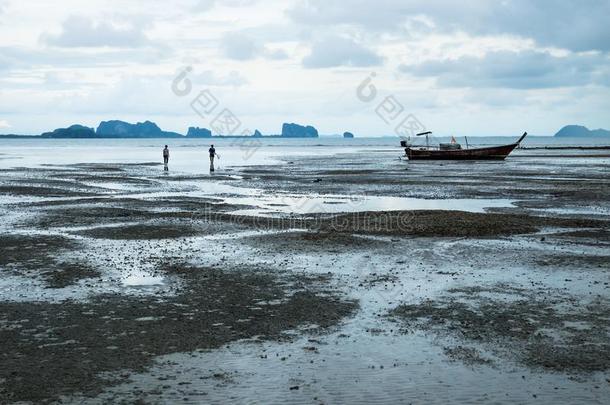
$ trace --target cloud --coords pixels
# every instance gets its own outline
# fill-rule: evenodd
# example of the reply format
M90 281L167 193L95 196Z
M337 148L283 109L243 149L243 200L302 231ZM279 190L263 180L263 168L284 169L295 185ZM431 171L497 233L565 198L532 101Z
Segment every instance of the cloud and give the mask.
M607 58L599 55L592 55L572 54L562 57L553 56L547 52L535 51L512 52L508 51L489 52L483 57L466 56L458 59L437 61L433 60L413 65L401 65L398 70L419 77L435 78L438 85L449 87L466 87L526 89L582 86L591 84L610 85L609 77L610 71Z
M0 129L6 129L11 127L11 126L7 120L4 120L0 119Z
M163 116L180 129L194 116L189 106L190 97L176 97L169 88L176 70L184 66L196 67L191 76L193 95L201 89L211 88L225 107L240 113L252 128L266 125L275 130L286 116L314 120L327 132L342 132L343 126L358 127L361 134L380 134L379 120L370 107L354 97L354 88L374 70L379 99L395 93L406 110L438 123L437 127L449 126L484 133L500 121L513 131L521 119L533 128L556 128L573 115L588 125L605 125L610 107L610 43L606 21L610 1L524 0L464 0L460 2L435 0L351 0L347 2L320 0L181 0L168 7L161 2L107 0L90 2L63 0L32 5L27 2L0 0L6 6L0 17L0 118L9 121L16 133L39 133L66 121L130 116L139 120ZM477 121L463 111L481 111Z
M522 0L512 0L508 1L499 1L487 10L483 9L479 11L482 19L475 21L469 21L472 33L493 34L499 32L512 34L533 39L540 45L564 48L576 51L601 50L610 51L610 24L608 24L608 15L610 15L610 2L606 0L590 0L585 3L574 0L540 0L536 1ZM462 28L468 31L468 25Z
M9 70L16 65L18 61L16 60L12 57L11 56L4 53L2 48L0 48L0 71L5 71Z
M224 56L230 59L241 61L245 61L255 59L260 57L271 60L281 60L288 59L288 55L285 50L278 48L269 48L258 41L251 35L243 32L229 32L224 35L220 43L220 47Z
M100 22L95 22L87 17L69 16L62 24L62 32L56 35L46 33L41 36L41 41L49 45L61 47L104 47L135 48L145 46L150 44L150 42L143 32L141 25L117 26L104 21Z
M263 54L266 59L275 60L284 60L289 58L289 56L285 50L281 49L271 49L265 48Z
M352 0L347 7L345 3L323 0L301 0L286 13L295 21L308 26L328 26L343 24L358 26L364 29L385 32L395 32L401 29L406 29L406 24L409 20L419 16L424 16L430 19L438 33L448 33L460 31L476 35L500 35L507 34L535 40L539 45L580 51L595 50L610 51L610 25L607 20L610 13L610 0L590 0L585 3L577 0L492 0L488 1L464 0L457 2L450 0L377 0L372 7L369 0Z
M231 32L226 34L225 34L221 41L221 48L224 54L227 58L241 61L253 59L258 57L259 47L251 37L245 34L237 32Z
M382 63L382 58L373 51L361 45L350 39L336 36L330 36L323 40L315 41L312 46L311 53L303 59L303 66L307 68L324 68L341 66L358 67L364 67L378 65Z
M226 76L219 75L209 69L198 74L196 74L191 77L194 83L198 85L219 86L227 86L238 87L243 85L248 84L248 80L242 76L239 72L235 71L230 71Z
M0 47L0 69L20 69L35 68L49 65L55 67L87 67L114 66L129 63L138 63L149 64L163 62L173 55L169 49L148 47L133 49L98 49L94 52L71 48L59 48L53 49L45 48L15 47Z
M258 2L258 0L199 0L193 5L192 9L196 11L207 11L212 9L218 6L233 7L247 7L252 5Z
M195 11L202 12L207 11L215 7L216 3L216 0L198 0L191 9Z
M323 26L335 24L351 24L364 26L373 29L386 28L390 26L394 26L405 18L405 10L404 1L396 1L378 0L373 8L368 0L354 0L350 2L349 6L342 2L338 2L319 0L302 0L287 11L288 16L296 22L306 25Z

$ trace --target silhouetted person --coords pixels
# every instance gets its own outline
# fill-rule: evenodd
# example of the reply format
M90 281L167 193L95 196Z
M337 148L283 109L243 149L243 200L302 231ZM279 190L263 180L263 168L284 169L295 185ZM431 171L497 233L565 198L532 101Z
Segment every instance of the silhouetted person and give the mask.
M168 169L169 156L170 156L169 152L168 145L165 145L165 147L163 150L164 168L165 171L169 170Z
M210 171L213 172L214 172L214 159L216 156L220 158L220 156L216 154L216 152L213 144L209 149L210 167Z

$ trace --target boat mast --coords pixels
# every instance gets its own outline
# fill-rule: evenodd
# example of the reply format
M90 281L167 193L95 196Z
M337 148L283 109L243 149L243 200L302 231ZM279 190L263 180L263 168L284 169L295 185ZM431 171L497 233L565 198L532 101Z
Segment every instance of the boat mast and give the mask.
M430 131L426 131L428 132L424 132L416 134L416 136L420 136L425 135L426 137L426 147L429 148L429 135L433 133Z

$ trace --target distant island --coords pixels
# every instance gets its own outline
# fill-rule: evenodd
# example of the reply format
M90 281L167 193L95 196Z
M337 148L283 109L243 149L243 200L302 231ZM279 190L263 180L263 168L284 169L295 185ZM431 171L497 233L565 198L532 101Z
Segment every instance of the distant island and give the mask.
M344 132L343 134L343 138L349 139L354 138L354 134L350 132Z
M45 132L39 136L43 138L50 138L54 139L67 138L73 139L81 138L179 138L184 136L177 133L163 131L154 123L149 121L133 124L117 120L103 121L98 126L97 130L77 124L64 128L58 128L51 132Z
M189 127L186 135L168 131L163 131L156 123L149 121L139 122L134 124L119 120L101 121L96 129L77 124L72 125L66 128L59 128L49 132L45 132L40 135L0 135L0 137L7 138L21 138L25 137L29 138L64 139L82 139L153 138L242 138L246 137L259 138L319 138L318 130L312 126L306 126L293 123L284 123L282 126L282 131L280 135L262 135L260 131L256 130L252 135L212 135L211 129L196 127Z
M209 129L205 128L193 127L189 127L187 132L186 137L191 138L210 138L212 137L212 133Z
M311 126L303 126L293 123L287 124L289 123L284 123L282 127L282 132L281 137L298 138L315 138L319 137L318 130Z
M589 130L586 126L572 125L565 126L554 135L556 137L610 137L610 131L603 129Z

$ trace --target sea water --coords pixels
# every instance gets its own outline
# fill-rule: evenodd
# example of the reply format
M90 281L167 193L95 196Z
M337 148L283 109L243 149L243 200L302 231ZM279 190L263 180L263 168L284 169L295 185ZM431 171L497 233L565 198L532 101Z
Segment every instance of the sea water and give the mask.
M389 154L402 155L399 137L388 137L343 139L338 137L322 137L318 138L297 138L293 139L271 138L147 139L38 139L34 138L16 139L0 139L0 170L15 167L41 167L47 165L64 165L84 163L129 163L162 162L162 148L168 144L170 151L170 166L172 170L189 173L197 173L205 171L209 166L208 149L213 142L220 157L216 163L221 169L233 166L247 166L278 163L280 159L292 156L312 155L331 156L336 153L356 153L383 154L379 157ZM560 138L539 136L526 138L522 146L595 146L610 145L610 139L598 138ZM477 146L506 144L517 141L518 137L472 137L468 139L470 147ZM446 142L446 138L439 137L435 140ZM460 143L465 144L462 138L457 138Z

